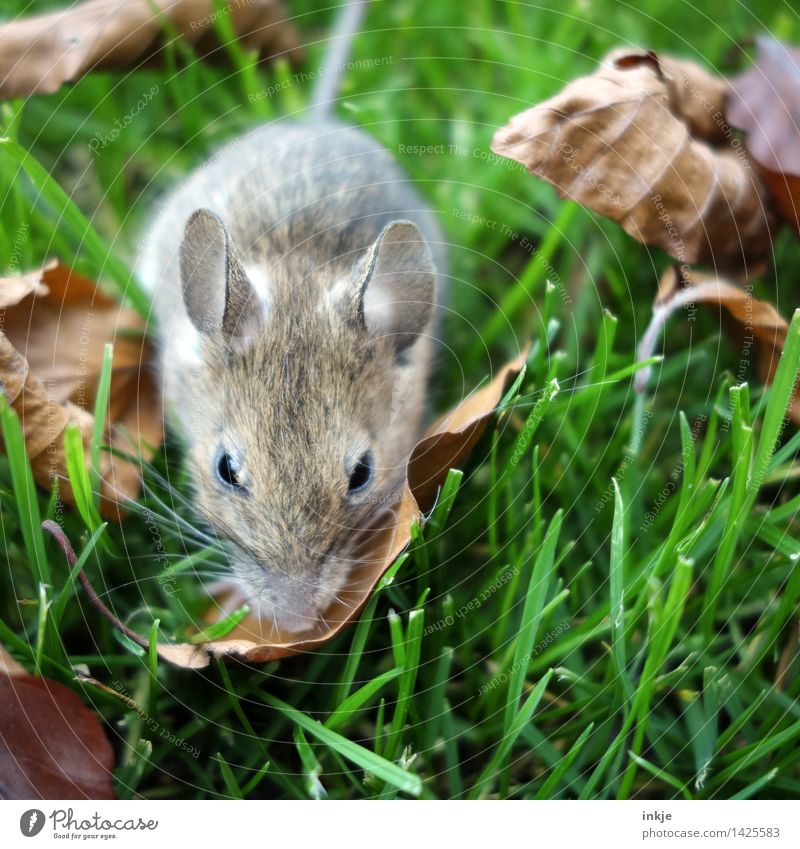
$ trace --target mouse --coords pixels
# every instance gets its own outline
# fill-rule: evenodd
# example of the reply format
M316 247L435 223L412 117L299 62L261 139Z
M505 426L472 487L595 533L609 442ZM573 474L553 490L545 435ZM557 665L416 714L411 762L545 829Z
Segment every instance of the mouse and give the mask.
M364 131L333 116L340 74L359 26L365 3L355 0L344 8L308 116L260 125L224 146L183 180L161 204L143 238L135 269L141 285L150 293L158 347L158 364L167 416L185 449L195 509L225 548L231 579L251 609L288 635L313 630L348 582L359 531L400 500L406 477L406 464L425 423L427 385L433 361L446 276L446 252L435 216L392 155Z

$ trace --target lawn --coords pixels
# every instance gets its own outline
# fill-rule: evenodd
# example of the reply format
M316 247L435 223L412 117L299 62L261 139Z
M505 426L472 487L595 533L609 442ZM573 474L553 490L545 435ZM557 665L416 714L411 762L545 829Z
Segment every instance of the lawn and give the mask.
M621 3L571 0L550 4L374 1L344 81L338 115L362 127L392 151L436 211L451 248L450 312L430 397L431 412L442 411L483 381L532 339L527 369L440 505L399 565L374 593L358 622L316 652L261 666L216 662L201 673L175 669L118 635L72 582L60 548L36 529L57 507L48 493L30 489L24 470L0 455L0 639L22 663L72 687L102 718L117 755L116 788L120 798L392 798L795 798L800 792L800 664L798 660L798 432L782 418L800 359L800 323L793 324L776 381L769 390L740 368L740 355L711 311L675 316L645 392L634 391L636 344L647 326L659 276L671 258L633 241L616 225L556 196L554 190L490 151L491 136L510 116L558 91L618 44L635 44L694 59L721 73L734 73L749 62L737 45L764 31L800 44L800 21L788 6L771 2ZM303 114L334 12L304 0L286 0L308 50L304 67L257 66L234 45L201 63L186 45L172 45L163 68L95 73L53 94L0 104L0 136L14 138L69 197L69 206L42 190L34 164L22 173L0 142L0 264L19 271L55 255L114 290L113 262L130 265L160 195L223 143L259 121ZM135 631L175 639L209 602L202 577L226 568L220 551L204 549L174 434L148 468L141 508L95 537L77 510L63 512L62 524L106 603ZM795 282L773 271L800 266L799 244L785 231L754 290L791 317ZM50 577L41 591L37 546L45 546ZM74 209L78 208L101 238L88 239ZM6 0L6 16L28 9L23 0ZM146 92L153 93L131 121L124 120Z

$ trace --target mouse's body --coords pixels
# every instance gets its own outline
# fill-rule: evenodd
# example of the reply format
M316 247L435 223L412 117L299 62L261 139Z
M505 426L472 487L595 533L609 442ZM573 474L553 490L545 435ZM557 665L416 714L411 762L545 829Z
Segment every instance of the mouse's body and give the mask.
M348 579L353 531L397 501L403 486L406 460L419 435L431 357L437 298L443 269L442 243L435 221L389 153L362 131L325 120L306 123L279 122L257 129L221 150L169 197L143 243L137 274L153 295L153 315L160 330L164 399L187 444L199 511L230 544L232 570L250 600L286 631L309 630Z

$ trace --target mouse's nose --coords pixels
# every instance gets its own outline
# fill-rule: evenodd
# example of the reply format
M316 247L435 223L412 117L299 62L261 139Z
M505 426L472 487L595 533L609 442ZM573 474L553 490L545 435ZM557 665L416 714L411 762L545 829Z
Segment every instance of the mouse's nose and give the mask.
M274 620L281 629L295 633L313 629L319 622L315 603L316 587L310 575L306 578L303 571L292 574L267 566L263 567L269 582L273 602L272 607Z

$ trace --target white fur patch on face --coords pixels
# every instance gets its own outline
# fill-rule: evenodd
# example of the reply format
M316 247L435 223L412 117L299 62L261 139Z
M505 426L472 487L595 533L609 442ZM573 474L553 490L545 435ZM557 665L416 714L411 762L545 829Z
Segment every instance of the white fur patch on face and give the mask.
M248 278L265 312L269 309L272 302L272 290L267 276L263 269L253 265L245 265L245 270Z
M201 336L197 331L191 332L186 333L186 358L189 364L199 368L204 364L201 348Z
M149 236L145 241L144 245L141 247L137 256L134 268L134 274L141 288L146 292L152 295L158 281L159 277L154 264L154 250L148 250L153 236Z
M349 277L342 277L335 280L324 292L320 304L320 311L336 311L353 288L353 280Z
M383 287L373 285L369 285L364 296L364 311L368 318L371 326L382 331L391 329L394 315L397 305L392 291Z

